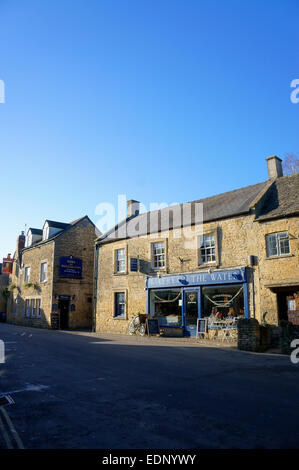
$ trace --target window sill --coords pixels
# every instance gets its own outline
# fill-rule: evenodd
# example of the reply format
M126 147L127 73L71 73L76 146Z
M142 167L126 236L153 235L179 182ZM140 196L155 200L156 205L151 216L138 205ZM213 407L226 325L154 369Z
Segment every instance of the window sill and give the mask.
M283 255L276 255L268 257L266 257L266 260L278 259L283 258L287 258L294 257L294 255L292 254L285 254Z
M115 317L114 315L113 320L119 320L117 321L122 320L127 320L127 318L125 317L119 317L121 316Z
M114 272L114 275L117 276L124 276L128 274L128 272Z
M215 261L216 262L212 262L198 265L198 267L199 269L214 268L216 269L219 268L219 264Z

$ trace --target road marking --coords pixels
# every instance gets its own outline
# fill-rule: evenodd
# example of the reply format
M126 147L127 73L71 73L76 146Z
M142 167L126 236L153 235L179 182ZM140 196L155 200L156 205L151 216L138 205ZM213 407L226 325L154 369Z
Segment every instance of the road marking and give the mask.
M14 438L16 442L19 449L24 449L24 446L21 439L12 422L6 410L2 407L1 406L1 411L5 418L10 431Z
M47 389L50 387L43 385L30 385L30 384L26 386L26 388L14 390L6 392L0 394L0 397L4 395L11 395L17 393L25 392L29 391L40 392L43 390Z
M6 444L7 448L9 449L13 449L13 447L12 442L8 434L5 429L3 422L0 415L0 429Z

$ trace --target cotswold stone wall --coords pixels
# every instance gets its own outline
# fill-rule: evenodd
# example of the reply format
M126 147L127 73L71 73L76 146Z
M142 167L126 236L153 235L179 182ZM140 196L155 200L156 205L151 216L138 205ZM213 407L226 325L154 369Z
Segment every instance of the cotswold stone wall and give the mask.
M253 223L252 239L251 243L253 252L258 258L258 264L255 268L256 276L255 275L256 293L256 316L261 322L264 320L269 324L278 324L278 315L277 294L267 286L282 283L287 287L299 282L299 217L291 217L261 223L257 222ZM290 235L290 244L291 254L280 257L267 258L266 253L266 243L265 238L266 234L284 231L288 231Z
M270 284L283 282L287 285L293 285L294 281L299 279L299 217L287 218L260 223L254 220L254 214L204 224L203 233L216 232L218 245L217 249L218 255L217 262L212 268L226 269L243 266L248 266L248 255L254 255L256 262L253 266L248 267L249 306L250 316L257 319L261 323L265 322L272 325L278 325L278 309L276 293L269 288ZM159 271L160 275L182 273L199 272L203 270L207 270L209 266L199 267L198 260L197 240L198 236L194 227L187 229L187 240L179 236L181 232L177 230L110 243L101 245L99 251L96 314L96 331L126 333L129 319L136 313L144 313L146 308L145 277L155 275L151 265L151 243L155 241L166 240L167 262L166 269ZM286 256L268 259L266 255L266 234L280 231L288 231L290 235L291 254ZM114 319L114 294L119 291L126 292L126 319ZM124 274L114 274L114 251L120 248L126 248L127 269ZM128 267L130 257L138 257L140 261L140 273L130 273Z
M86 219L76 226L69 230L62 236L58 238L55 244L54 265L53 296L53 303L58 303L56 296L63 295L67 295L71 296L71 304L74 305L75 310L69 312L69 328L91 328L92 324L92 313L93 281L94 255L95 227ZM63 256L74 256L82 259L82 279L73 279L61 278L59 275L59 259Z
M17 266L14 266L14 273L11 277L11 283L16 285L8 302L7 317L8 322L29 326L43 327L47 328L51 327L51 315L54 303L58 307L58 295L65 295L71 296L70 304L74 305L75 310L69 312L69 328L91 328L92 322L93 271L94 259L94 242L96 237L95 228L89 220L84 219L68 230L59 237L50 242L34 247L23 252L23 270L18 270ZM59 257L70 255L81 258L83 262L82 269L82 279L68 279L59 277ZM25 301L32 298L41 298L41 318L26 318L25 313ZM40 271L42 262L47 262L47 282L40 282ZM25 266L30 266L30 281L33 285L27 289L24 284Z
M52 301L53 279L54 240L50 242L27 250L23 251L23 268L21 269L11 277L11 282L17 287L12 291L8 306L7 319L8 322L27 326L50 327L50 318ZM41 298L41 314L40 318L29 318L25 317L25 300L34 298ZM40 271L42 262L47 262L47 281L43 283L40 282ZM25 268L30 266L30 282L33 286L26 288L24 280Z
M207 266L199 267L198 246L197 240L199 233L197 228L191 227L186 230L186 236L182 237L179 230L173 230L160 234L135 238L101 245L99 249L96 318L96 330L106 332L127 333L128 323L133 314L146 312L145 278L156 274L151 265L151 244L156 241L166 240L166 255L167 263L165 268L158 273L162 275L169 274L198 272L208 270ZM215 232L218 244L217 249L218 253L217 262L210 267L214 268L228 269L248 265L248 254L255 254L252 251L250 235L253 229L253 216L237 217L217 222L204 224L203 233ZM122 319L114 318L114 296L116 292L126 292L126 317ZM114 274L114 262L115 250L124 248L126 252L126 272L122 274ZM249 271L250 282L249 287L249 306L252 316L254 311L252 302L253 296L252 290L253 286L252 280L256 275L256 270ZM139 272L135 273L129 271L129 261L131 257L139 258L140 268Z
M239 320L238 325L238 349L242 350L251 351L259 351L261 344L261 332L259 323L256 319L251 318L247 319L243 319Z
M9 275L7 274L0 274L0 313L5 312L6 312L6 299L5 293L4 293L9 283Z

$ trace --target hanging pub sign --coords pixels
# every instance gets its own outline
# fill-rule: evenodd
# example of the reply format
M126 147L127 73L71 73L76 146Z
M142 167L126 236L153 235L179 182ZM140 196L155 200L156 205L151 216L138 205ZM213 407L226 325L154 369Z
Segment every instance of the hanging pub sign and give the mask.
M67 256L69 257L60 257L59 268L59 275L60 277L71 278L77 279L82 278L82 259L71 256Z

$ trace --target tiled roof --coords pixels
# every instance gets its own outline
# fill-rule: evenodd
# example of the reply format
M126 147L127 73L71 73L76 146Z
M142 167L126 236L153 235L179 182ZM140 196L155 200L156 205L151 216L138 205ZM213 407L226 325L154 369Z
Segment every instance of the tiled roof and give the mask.
M61 225L60 227L57 225L50 225L51 227L62 228L62 230L51 237L47 239L43 240L40 241L29 247L24 247L23 251L32 249L47 243L57 238L67 231L70 228L78 223L82 220L86 218L94 225L92 221L87 217L89 216L84 216L74 221L69 223L65 223L55 222L47 220L44 222L47 222Z
M259 193L264 189L268 182L264 182L249 186L214 196L194 201L190 205L194 207L196 203L203 203L203 221L206 222L232 217L249 212L251 203L255 200ZM132 218L128 218L122 221L110 230L97 239L98 243L103 243L132 237L124 234L130 233L130 226L139 224L138 236L145 235L151 232L158 232L162 230L166 230L181 227L181 224L177 225L173 222L172 211L179 210L183 211L183 204L181 204L156 211L148 212ZM150 230L150 225L155 217L158 221L157 230ZM191 215L190 225L194 224L195 220L194 216L195 212L193 208Z
M59 228L63 229L70 225L69 223L64 223L55 221L47 220L46 219L45 224L48 223L49 227Z
M28 230L28 233L30 230L32 234L38 235L42 235L43 232L42 229L31 228L31 226Z
M260 221L277 218L299 214L299 172L294 174L278 178L275 180L265 195L262 206L256 219Z

